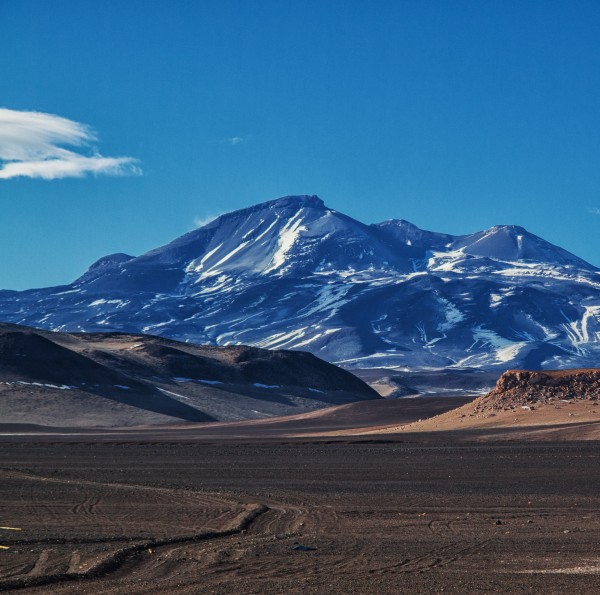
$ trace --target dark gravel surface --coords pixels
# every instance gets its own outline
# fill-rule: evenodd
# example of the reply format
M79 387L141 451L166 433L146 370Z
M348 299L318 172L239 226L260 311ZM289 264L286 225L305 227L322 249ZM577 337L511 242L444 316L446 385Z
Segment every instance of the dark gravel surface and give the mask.
M598 593L600 589L600 449L595 442L550 444L414 445L392 441L369 441L245 443L230 441L210 444L193 442L95 443L0 443L0 524L22 531L0 530L0 564L0 589L36 593L519 593Z

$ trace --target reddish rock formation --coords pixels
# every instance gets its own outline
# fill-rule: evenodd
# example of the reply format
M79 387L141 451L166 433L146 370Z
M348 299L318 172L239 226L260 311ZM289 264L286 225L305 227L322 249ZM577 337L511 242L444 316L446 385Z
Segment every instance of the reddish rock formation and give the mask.
M593 400L600 399L600 369L572 369L574 370L540 371L512 370L502 374L493 390L485 396L476 401L476 413L493 410L497 411L513 409L519 407L528 407L533 409L538 404L548 404L558 400Z

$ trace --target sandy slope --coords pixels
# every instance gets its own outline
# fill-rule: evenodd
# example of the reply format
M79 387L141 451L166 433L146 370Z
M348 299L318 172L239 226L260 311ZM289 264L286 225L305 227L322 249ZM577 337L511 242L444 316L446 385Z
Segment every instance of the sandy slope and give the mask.
M476 412L476 403L470 403L449 412L418 422L399 426L374 429L375 432L439 432L479 430L499 430L492 436L499 437L503 430L519 430L509 433L515 439L519 438L578 439L600 439L600 404L596 402L581 401L568 403L562 402L552 405L543 405L536 409L520 409L482 414Z
M497 439L503 436L510 439L587 440L600 440L600 370L563 370L542 372L508 371L502 375L493 391L458 408L414 423L375 429L374 432L461 432L486 430L489 438Z

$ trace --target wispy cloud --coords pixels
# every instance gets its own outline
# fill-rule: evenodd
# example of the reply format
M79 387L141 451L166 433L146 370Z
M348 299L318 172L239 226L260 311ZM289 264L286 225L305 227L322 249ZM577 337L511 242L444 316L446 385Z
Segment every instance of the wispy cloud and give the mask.
M590 213L594 215L600 215L600 208L596 207L590 207L586 210Z
M244 143L246 143L248 139L246 137L236 136L232 136L234 137L229 137L222 140L223 143L226 144L233 146Z
M202 227L213 221L223 214L223 212L218 212L220 213L205 216L203 217L196 217L194 220L194 225L197 229L198 228Z
M97 141L97 136L89 126L56 115L36 112L17 111L0 107L0 179L8 179L18 177L40 178L48 180L71 177L82 177L88 174L120 176L142 174L137 160L131 157L105 157L97 153L86 155L82 153L86 148L89 152L91 144ZM77 147L79 151L63 148L66 147Z

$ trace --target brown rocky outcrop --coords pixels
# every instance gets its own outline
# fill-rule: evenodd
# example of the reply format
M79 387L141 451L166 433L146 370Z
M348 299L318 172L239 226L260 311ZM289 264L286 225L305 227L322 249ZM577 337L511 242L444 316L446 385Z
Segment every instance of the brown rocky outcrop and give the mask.
M588 400L600 399L600 369L575 369L571 370L538 371L511 370L502 374L493 390L476 402L476 412L509 410L522 407L534 409L536 405L547 404L557 401Z

